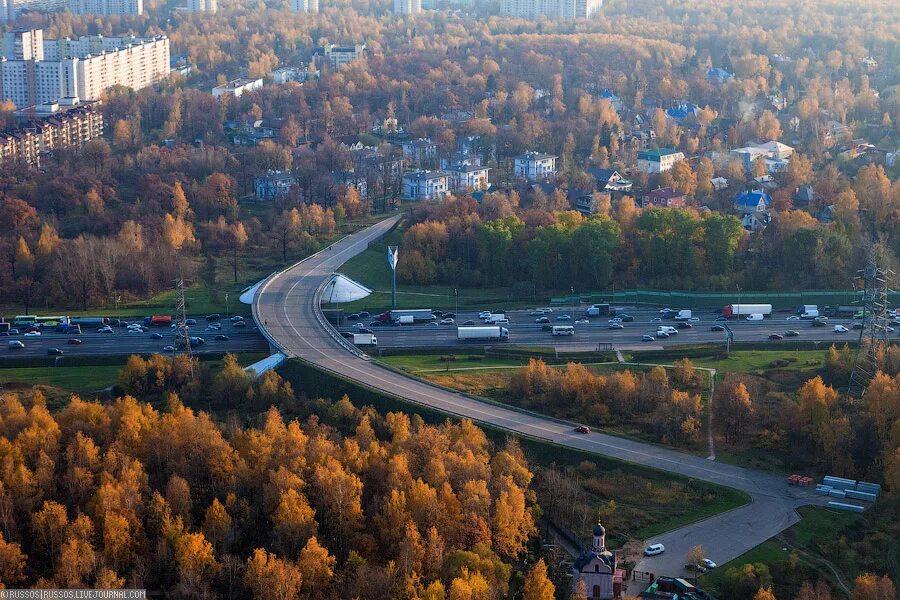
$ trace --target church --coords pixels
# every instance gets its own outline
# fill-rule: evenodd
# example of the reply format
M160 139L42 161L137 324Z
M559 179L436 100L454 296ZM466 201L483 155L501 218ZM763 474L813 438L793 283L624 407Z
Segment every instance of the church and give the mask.
M605 529L599 521L593 531L592 547L581 555L575 562L573 568L573 586L577 586L579 581L584 581L587 593L586 600L606 600L620 597L622 585L623 572L617 568L617 558L615 554L607 549L605 545Z

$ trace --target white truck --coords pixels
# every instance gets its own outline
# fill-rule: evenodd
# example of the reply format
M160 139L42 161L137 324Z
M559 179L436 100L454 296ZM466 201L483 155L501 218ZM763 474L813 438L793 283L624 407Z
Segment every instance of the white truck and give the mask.
M723 308L723 316L728 317L736 317L747 316L755 314L760 314L764 316L772 315L772 304L731 304Z
M458 327L457 332L459 341L505 341L509 339L509 332L507 328L496 326L468 326L466 327Z
M377 346L377 339L374 334L358 333L354 333L352 341L354 345L361 346Z
M688 309L679 310L675 318L676 321L689 321L692 317L692 310Z
M801 319L814 319L820 315L817 305L803 305L798 312Z
M487 324L508 324L509 322L507 316L503 313L492 313L483 321Z

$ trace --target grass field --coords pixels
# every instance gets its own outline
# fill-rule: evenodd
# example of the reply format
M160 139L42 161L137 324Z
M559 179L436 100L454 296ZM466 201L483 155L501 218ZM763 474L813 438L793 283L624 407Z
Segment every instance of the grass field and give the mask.
M802 370L818 370L824 365L825 347L821 350L743 350L731 352L729 356L723 359L701 358L692 361L695 366L710 368L727 372L752 372L764 370L771 368L773 362L780 359L790 361L786 368Z

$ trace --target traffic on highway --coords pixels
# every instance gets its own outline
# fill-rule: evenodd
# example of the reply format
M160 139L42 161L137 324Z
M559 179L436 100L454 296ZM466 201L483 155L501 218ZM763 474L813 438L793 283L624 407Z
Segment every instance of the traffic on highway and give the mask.
M3 356L12 357L110 355L150 354L155 353L172 354L179 346L179 339L170 318L166 323L146 324L144 319L103 319L96 322L83 320L85 326L65 328L57 324L48 327L46 322L17 327L5 327L0 333L0 351ZM193 354L232 352L265 352L269 350L268 344L252 321L246 321L241 317L225 318L215 315L190 317L186 321ZM79 319L72 319L73 325Z
M853 341L861 322L851 316L831 318L808 312L801 315L793 311L758 313L725 317L722 310L675 310L666 308L589 306L565 306L506 311L499 309L480 311L447 312L425 309L392 311L383 315L352 313L343 316L338 326L339 331L350 340L354 334L376 334L378 347L433 347L452 346L475 342L494 341L525 345L579 346L609 344L619 347L629 346L665 347L669 345L725 342L729 331L733 334L732 342L769 342L776 344L785 340L824 342ZM487 330L486 325L494 325L507 330L508 336L499 331L491 340L477 335L464 335L469 331ZM887 333L894 338L897 334L892 326Z

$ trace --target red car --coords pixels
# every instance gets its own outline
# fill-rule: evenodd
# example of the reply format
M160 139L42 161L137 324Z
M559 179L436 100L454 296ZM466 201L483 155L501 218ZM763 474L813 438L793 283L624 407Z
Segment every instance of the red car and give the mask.
M577 433L586 434L590 432L590 431L589 427L582 425L577 427L573 430Z
M82 343L82 340L75 338L71 338L67 340L67 344L74 345L78 345Z
M783 336L779 334L772 334L767 338L771 341L779 341L783 340Z

